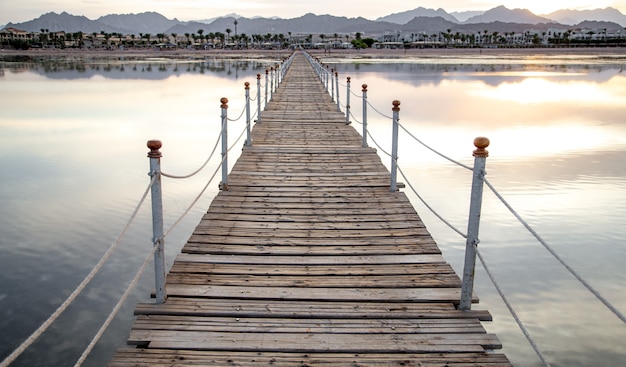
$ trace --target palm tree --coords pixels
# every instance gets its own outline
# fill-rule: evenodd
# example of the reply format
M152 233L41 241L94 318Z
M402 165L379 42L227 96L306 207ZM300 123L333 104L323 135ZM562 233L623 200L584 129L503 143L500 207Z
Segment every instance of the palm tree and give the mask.
M201 43L203 39L203 34L204 30L203 29L199 29L197 32L199 36L200 40Z
M225 31L227 33L228 37L228 41L230 42L230 36L231 30L230 28L226 28Z
M238 22L236 18L234 21L235 33L235 38L237 35L237 28Z

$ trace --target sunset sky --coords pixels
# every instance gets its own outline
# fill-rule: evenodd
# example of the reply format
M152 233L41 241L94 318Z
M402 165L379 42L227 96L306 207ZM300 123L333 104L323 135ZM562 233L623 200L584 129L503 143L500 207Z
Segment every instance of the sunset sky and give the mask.
M420 7L437 9L441 7L449 12L472 10L487 10L503 4L510 9L519 8L526 8L539 15L549 13L559 9L575 9L580 10L613 7L626 14L626 0L493 0L396 0L388 3L376 0L218 0L49 0L0 0L0 25L10 22L17 23L34 19L45 13L65 11L74 15L83 15L92 20L107 14L118 14L139 13L147 11L156 11L171 19L176 18L183 21L213 18L233 13L248 17L262 16L267 17L295 18L308 13L353 17L361 16L372 20L379 17Z

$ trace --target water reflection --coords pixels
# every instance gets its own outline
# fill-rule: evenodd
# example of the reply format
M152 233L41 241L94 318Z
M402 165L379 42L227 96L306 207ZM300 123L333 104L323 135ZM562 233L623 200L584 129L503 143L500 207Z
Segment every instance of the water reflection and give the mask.
M242 60L127 58L108 60L78 57L49 59L0 58L0 182L1 273L0 278L0 355L5 355L46 318L91 268L122 226L148 183L145 141L154 137L163 140L163 168L173 174L184 174L196 169L208 156L220 127L219 99L224 96L230 99L229 116L237 117L244 102L243 82L250 82L277 60ZM457 160L471 165L472 138L483 134L491 139L488 178L550 244L621 310L626 313L625 230L622 222L626 214L626 103L626 77L621 70L625 58L589 59L562 57L558 60L470 59L424 59L408 61L347 61L335 64L342 78L351 75L353 91L360 91L360 84L368 84L368 101L385 115L391 115L391 100L401 99L401 123L423 141ZM524 320L554 365L583 366L615 366L626 358L622 346L626 331L543 250L516 222L503 206L488 191L483 206L480 247ZM119 254L62 323L48 334L18 365L65 365L76 358L117 298L150 244L149 214L145 210ZM465 228L471 173L448 164L401 133L399 162L422 195L444 216L460 228ZM517 366L538 366L536 358L479 268L477 290L482 307L490 309L496 320L485 325L504 341L505 351ZM90 365L101 365L126 338L135 302L144 301L152 286L148 275L92 357ZM217 164L212 161L206 175L187 182L164 181L166 226L172 223L195 196ZM449 261L459 273L465 244L416 201L416 207ZM208 196L167 242L170 259L178 252L217 189L215 184ZM369 109L370 131L388 152L391 130L388 118ZM361 120L360 100L352 96L354 119ZM229 123L233 138L244 129L243 121Z
M119 79L145 79L162 80L174 75L180 75L186 73L196 73L201 74L208 73L229 78L233 75L237 80L240 75L245 76L255 73L264 73L268 65L272 65L277 61L260 59L246 60L240 60L213 58L189 59L178 59L151 57L142 57L94 58L86 57L8 56L0 57L0 69L10 73L25 72L34 72L50 78L59 79L91 78L95 75L102 75L108 78Z

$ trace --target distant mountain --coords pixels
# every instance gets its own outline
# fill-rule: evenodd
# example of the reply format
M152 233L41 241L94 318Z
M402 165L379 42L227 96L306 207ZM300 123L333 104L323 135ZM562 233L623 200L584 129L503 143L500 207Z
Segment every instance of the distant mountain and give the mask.
M481 15L485 13L485 11L466 11L462 12L453 12L449 14L456 18L459 22L466 22L469 18Z
M487 11L481 15L478 15L470 18L464 23L487 23L499 21L502 22L536 24L553 22L551 19L538 16L526 9L509 9L504 6L499 6Z
M216 18L207 22L202 21L182 22L176 19L168 19L159 13L151 12L136 14L114 14L101 17L96 20L91 20L83 16L76 16L64 12L60 14L48 13L34 20L17 24L10 23L6 26L38 33L42 28L52 32L58 31L91 33L96 32L131 34L149 33L154 35L158 33L173 34L197 33L201 28L205 34L219 32L225 33L228 28L234 35L236 19L238 35L244 33L250 36L256 34L310 34L314 36L340 34L360 32L366 36L398 31L413 32L447 32L448 28L456 32L481 32L485 30L503 32L534 30L549 30L547 28L568 29L582 20L610 22L598 29L615 29L615 24L626 25L626 15L613 8L600 9L580 12L566 11L552 13L549 18L571 19L564 25L547 18L538 16L525 9L511 9L501 6L482 13L455 13L458 17L449 14L442 9L433 10L420 7L410 11L388 15L375 21L360 17L356 18L339 17L330 15L317 15L310 13L293 19L259 18L245 18L235 14L231 16ZM465 22L459 21L469 16Z
M435 18L429 17L417 17L400 28L405 32L417 33L424 32L428 34L436 34L440 32L448 33L448 29L453 34L457 32L464 33L481 33L487 30L491 33L496 32L502 33L507 32L523 32L530 29L538 31L547 31L551 28L563 28L564 26L554 23L529 24L525 23L492 22L486 23L454 23L446 20L440 17Z
M209 24L216 20L220 18L226 17L231 18L231 17L237 19L242 18L244 17L236 13L231 13L218 17L217 17L206 19L198 19L191 21L194 22L208 24Z
M619 24L614 22L598 21L584 21L578 24L572 26L576 28L584 28L594 30L602 29L606 29L608 33L613 33L619 31L624 31L623 27Z
M398 13L391 14L384 17L381 17L375 20L378 21L387 22L399 24L405 24L407 23L416 17L440 17L444 19L456 23L460 22L453 16L448 13L444 10L440 8L436 10L420 7L415 9Z
M77 32L81 31L85 33L89 33L105 31L110 33L114 32L121 33L132 33L131 29L119 27L114 27L97 21L91 20L83 16L76 16L64 12L60 14L51 12L41 16L37 19L17 24L8 23L6 26L15 28L30 32L40 32L41 29L46 29L50 32L64 31L69 32Z
M398 25L393 23L372 21L364 18L353 18L339 17L328 15L317 15L309 13L297 18L287 19L279 19L257 18L254 19L242 18L237 19L238 24L237 29L239 34L244 33L248 35L269 33L286 35L290 32L294 34L312 34L316 36L322 33L326 35L337 33L357 32L366 33L378 33L397 29ZM204 33L215 32L220 32L224 33L227 28L231 29L234 35L234 24L235 18L231 17L219 18L208 24L193 22L182 24L178 24L168 30L164 33L175 33L179 34L192 33L197 33L198 29L203 29Z
M619 10L609 7L604 9L584 10L561 10L545 15L546 17L563 24L572 25L580 23L587 20L592 21L604 21L613 22L619 24L623 27L626 27L626 15L622 14Z
M133 33L154 34L160 33L173 26L181 22L176 19L171 20L156 12L145 12L138 14L113 14L104 16L97 19L96 21L114 28L121 29L132 29Z

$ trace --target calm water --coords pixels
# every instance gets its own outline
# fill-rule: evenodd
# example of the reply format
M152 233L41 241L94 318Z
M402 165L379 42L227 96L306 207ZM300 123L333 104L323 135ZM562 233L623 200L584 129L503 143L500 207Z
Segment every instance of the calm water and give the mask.
M46 319L85 276L122 229L148 183L145 141L155 137L163 140L163 171L181 175L196 169L209 154L219 131L219 97L230 98L229 116L238 117L242 110L244 81L256 84L256 75L276 60L155 59L5 59L0 63L0 357L6 356ZM362 83L368 83L368 99L383 115L391 115L391 100L401 100L401 124L430 146L466 164L472 164L473 138L484 135L492 139L487 162L488 179L553 248L622 312L626 314L626 225L626 76L626 56L596 57L493 58L477 56L460 58L414 58L400 61L380 60L332 60L341 75L340 97L345 98L345 76L351 76L353 89L359 95ZM486 188L481 228L481 251L525 324L553 366L617 366L626 364L626 328L548 254ZM116 254L79 299L62 317L15 365L62 366L73 364L107 315L151 247L150 210L146 205ZM401 134L399 164L421 195L446 218L464 231L469 203L470 174L422 148L405 134ZM499 336L515 366L541 365L492 287L482 268L478 265L476 291L482 302L474 307L490 309L495 321L484 325ZM148 302L153 278L149 270L85 365L102 366L117 346L123 346L133 318L132 309L137 302ZM164 180L166 230L188 206L216 167L215 160L201 176L185 181ZM462 271L464 241L415 201L415 206L457 273ZM170 264L217 191L217 181L197 206L166 240ZM390 120L369 109L370 128L384 150L389 150ZM231 122L231 142L244 128L243 121ZM361 101L352 95L353 114L361 120Z

